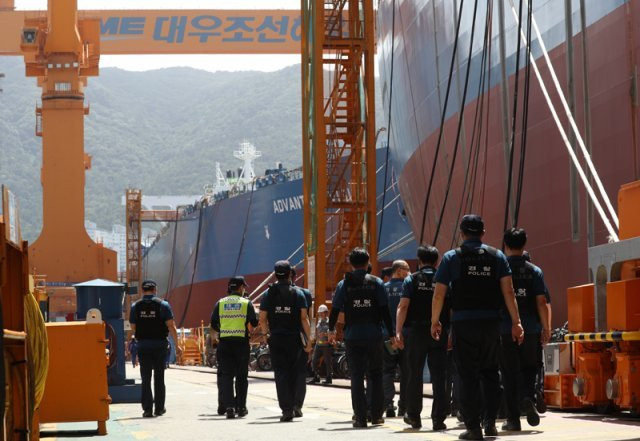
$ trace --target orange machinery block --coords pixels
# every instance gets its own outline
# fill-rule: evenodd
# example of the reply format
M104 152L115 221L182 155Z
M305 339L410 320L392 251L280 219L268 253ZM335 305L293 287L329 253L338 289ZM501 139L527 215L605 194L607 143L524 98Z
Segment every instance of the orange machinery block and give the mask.
M586 405L596 405L607 404L609 400L606 393L606 381L614 376L614 368L612 360L612 354L607 350L604 349L600 352L584 352L577 355L576 378L574 382L573 390L579 401Z
M634 353L623 352L615 354L616 364L616 370L615 377L607 382L607 394L615 403L620 409L633 410L640 413L640 346L636 346L637 351Z
M569 332L595 332L594 284L588 284L569 288L567 290L568 326Z
M607 286L607 325L609 330L628 331L640 330L640 279L630 279L608 283Z
M50 358L44 396L40 408L40 423L55 423L96 421L98 425L98 433L106 436L106 422L109 417L109 401L105 349L106 351L105 328L103 323L79 322L46 323Z
M622 240L640 236L640 180L623 185L620 189L618 195L619 232L619 238Z
M573 385L576 375L574 374L546 374L544 381L544 391L545 401L549 407L561 409L577 409L583 407L579 400L578 400L573 393Z

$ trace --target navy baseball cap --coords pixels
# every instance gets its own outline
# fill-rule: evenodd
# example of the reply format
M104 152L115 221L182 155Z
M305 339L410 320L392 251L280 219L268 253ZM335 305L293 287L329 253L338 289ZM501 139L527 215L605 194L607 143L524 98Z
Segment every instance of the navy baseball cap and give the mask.
M245 280L243 276L234 276L229 279L228 286L229 288L236 289L242 286L248 287L248 285Z
M277 262L276 263L274 269L276 276L288 276L291 272L291 266L289 261L287 260L281 260Z
M460 228L464 233L473 234L480 234L484 232L484 223L482 219L479 215L471 214L466 214L462 219L460 223Z
M145 291L149 291L155 289L157 286L156 282L152 280L144 280L141 286L144 292Z

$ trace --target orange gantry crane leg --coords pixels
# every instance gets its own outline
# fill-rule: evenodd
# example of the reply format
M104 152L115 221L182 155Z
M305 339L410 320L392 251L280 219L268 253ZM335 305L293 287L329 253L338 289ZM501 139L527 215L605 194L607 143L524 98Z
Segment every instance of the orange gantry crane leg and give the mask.
M48 281L60 284L74 283L97 278L116 280L116 253L93 242L86 232L84 225L84 194L85 170L89 168L89 160L84 151L84 116L89 112L84 103L84 89L88 76L98 76L100 37L99 21L91 19L77 20L77 0L48 0L49 13L44 17L27 20L21 36L21 46L25 59L27 76L36 77L42 90L42 105L37 108L36 133L42 137L43 163L41 173L41 181L43 189L43 227L39 237L29 248L30 266L47 275Z
M365 247L370 252L374 271L377 264L375 146L374 79L374 17L373 0L326 0L322 1L302 0L303 33L302 40L303 148L304 187L305 209L305 263L307 284L315 293L316 307L325 302L337 283L349 269L347 257L351 249L358 246Z

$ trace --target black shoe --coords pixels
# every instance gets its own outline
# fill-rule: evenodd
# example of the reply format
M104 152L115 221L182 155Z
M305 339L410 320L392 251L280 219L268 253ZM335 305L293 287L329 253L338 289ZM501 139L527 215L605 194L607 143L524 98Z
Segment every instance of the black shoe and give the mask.
M539 425L540 421L540 417L537 410L534 401L529 398L525 398L523 401L523 410L526 415L527 421L530 426L535 426Z
M488 437L494 437L498 436L498 432L494 422L485 422L484 427L484 435Z
M232 408L227 408L226 411L226 418L229 419L234 419L235 417L235 410Z
M432 430L435 431L443 431L447 429L447 428L446 424L442 421L435 421L435 419L432 423Z
M371 420L372 425L380 425L384 424L385 421L383 417L378 417L376 418L372 418L372 422Z
M521 424L519 420L508 420L503 423L503 424L501 428L502 431L510 431L508 432L517 431L521 431Z
M153 417L153 413L150 411L144 411L143 415L141 416L144 418L151 418Z
M372 415L370 411L367 411L367 422L372 422Z
M217 412L218 415L220 416L225 415L226 411L226 408L222 407L218 407Z
M165 414L166 412L166 408L165 408L161 410L156 410L155 412L155 416L161 416Z
M396 417L395 408L393 405L390 405L386 410L386 417L388 418L392 418Z
M312 384L316 384L320 382L320 377L318 376L314 376L312 379L307 382L307 384L312 385Z
M405 415L403 419L406 424L410 425L414 429L420 429L422 426L420 418L412 418L407 415Z
M331 385L332 383L332 379L331 377L327 377L322 383L322 384L327 385Z
M475 429L467 430L466 431L461 434L460 434L458 438L462 440L482 440L484 439L482 431L480 428Z
M293 411L285 411L287 412L283 412L283 414L280 418L280 422L289 422L293 420L294 416L294 415Z
M352 425L354 429L355 428L367 428L367 422L362 420L356 420L358 419L354 420Z
M244 407L236 410L238 417L245 417L247 414L248 416L248 411L246 407Z
M295 418L299 418L303 417L303 413L300 407L294 407L293 412L293 417Z

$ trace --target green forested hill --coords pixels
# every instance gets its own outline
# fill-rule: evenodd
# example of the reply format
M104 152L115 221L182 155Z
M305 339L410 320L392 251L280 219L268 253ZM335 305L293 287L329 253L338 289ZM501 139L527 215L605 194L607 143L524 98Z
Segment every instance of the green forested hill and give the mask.
M240 167L241 163L231 155L243 139L252 142L264 155L255 162L256 173L260 174L279 160L289 167L299 167L301 162L300 66L293 66L276 72L224 72L212 73L189 68L174 68L143 72L131 72L113 68L102 69L99 78L90 78L86 94L91 111L85 119L85 149L93 158L91 170L87 172L86 199L86 218L95 221L102 228L109 229L113 223L123 223L124 209L119 203L126 187L133 186L142 188L144 194L201 194L204 185L213 181L216 160L221 162L223 169ZM34 78L25 78L22 59L1 57L0 71L7 75L0 83L4 91L0 96L0 183L7 183L20 200L23 233L26 239L33 240L39 232L41 223L41 190L39 176L41 164L41 139L34 135L35 107L40 93ZM384 125L380 116L377 124Z

